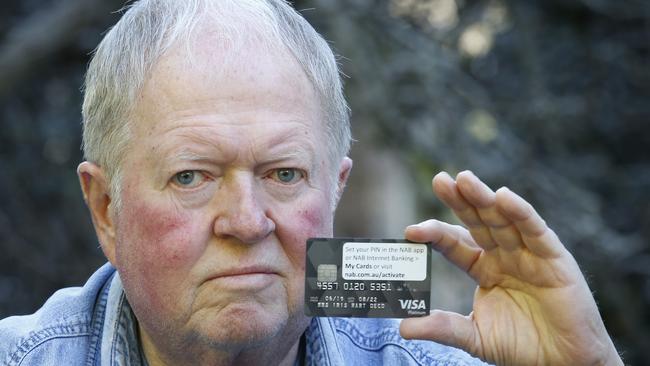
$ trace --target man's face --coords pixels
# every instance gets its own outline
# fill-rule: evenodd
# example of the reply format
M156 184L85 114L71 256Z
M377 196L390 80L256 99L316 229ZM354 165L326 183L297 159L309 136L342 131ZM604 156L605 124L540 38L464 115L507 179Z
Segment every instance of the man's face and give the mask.
M114 258L109 258L118 269L129 301L143 329L150 335L170 337L165 342L182 343L201 341L223 346L258 343L275 336L291 335L307 326L302 312L305 239L311 236L332 236L333 196L340 165L328 161L322 114L315 91L296 62L282 52L243 51L224 62L218 58L224 50L205 44L197 46L192 63L184 62L185 47L178 47L167 54L155 67L136 104L134 137L122 167L122 208L115 216L116 238Z

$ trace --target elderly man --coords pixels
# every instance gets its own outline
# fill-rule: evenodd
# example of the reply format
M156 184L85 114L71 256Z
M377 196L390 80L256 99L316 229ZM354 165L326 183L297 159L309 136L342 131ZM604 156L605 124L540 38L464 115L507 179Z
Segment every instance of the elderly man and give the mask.
M142 0L134 3L99 45L87 72L84 106L84 149L87 161L80 164L78 174L101 246L109 262L95 273L82 288L59 290L34 315L8 318L0 322L0 362L9 365L277 365L402 364L483 364L478 358L496 364L543 365L621 364L576 262L529 204L504 187L495 193L468 171L453 178L443 172L433 179L433 189L470 230L432 220L406 228L406 239L430 244L479 283L471 316L435 311L428 317L402 321L306 317L303 312L305 245L307 238L333 236L333 214L353 164L347 156L350 138L348 114L335 59L326 42L284 0L232 0Z

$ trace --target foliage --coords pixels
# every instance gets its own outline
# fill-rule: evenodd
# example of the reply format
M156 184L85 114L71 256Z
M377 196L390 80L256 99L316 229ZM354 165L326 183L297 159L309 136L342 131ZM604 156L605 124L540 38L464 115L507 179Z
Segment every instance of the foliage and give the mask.
M346 88L353 113L355 173L338 216L339 234L369 236L383 232L375 212L396 210L401 202L418 217L446 217L447 213L432 197L426 180L434 171L471 169L495 188L505 184L531 201L574 253L588 277L606 323L626 361L636 365L650 362L642 347L650 342L650 165L647 157L650 140L650 71L650 3L642 0L615 2L600 0L474 0L357 0L353 1L305 0L295 4L343 57L339 60L348 78ZM6 174L0 185L0 316L34 311L55 288L80 284L103 261L75 178L75 168L80 159L80 86L88 55L106 28L120 16L108 11L120 8L121 1L76 0L65 2L35 0L8 2L0 16L0 169ZM363 193L389 180L401 175L382 199ZM386 154L394 157L372 162L372 157ZM390 196L417 198L394 201Z

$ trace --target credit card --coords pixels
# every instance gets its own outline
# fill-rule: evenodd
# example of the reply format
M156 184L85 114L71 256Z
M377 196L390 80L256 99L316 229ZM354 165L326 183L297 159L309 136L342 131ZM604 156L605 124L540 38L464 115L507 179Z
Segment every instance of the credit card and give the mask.
M429 245L397 239L327 238L312 238L307 241L306 252L305 291L305 312L306 316L329 317L407 318L428 315L430 310L431 260L431 250Z

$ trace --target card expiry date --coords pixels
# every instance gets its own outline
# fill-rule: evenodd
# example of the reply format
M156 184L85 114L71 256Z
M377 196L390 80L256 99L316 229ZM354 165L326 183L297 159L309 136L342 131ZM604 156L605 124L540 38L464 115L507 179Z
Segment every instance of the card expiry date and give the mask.
M306 254L305 287L305 314L309 316L330 317L338 317L403 318L429 315L430 307L430 281L431 251L429 245L397 239L325 238L312 238L307 241Z

